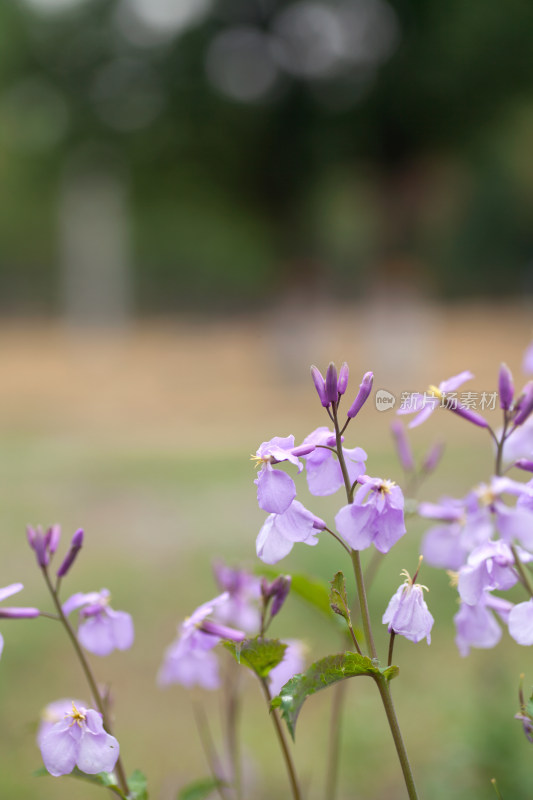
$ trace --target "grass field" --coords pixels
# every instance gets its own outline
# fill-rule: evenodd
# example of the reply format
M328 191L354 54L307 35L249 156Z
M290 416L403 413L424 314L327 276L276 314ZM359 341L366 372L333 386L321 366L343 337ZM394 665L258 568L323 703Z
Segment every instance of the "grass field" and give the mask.
M114 607L132 612L137 630L133 650L93 661L99 677L114 687L117 732L127 769L142 768L149 776L152 798L172 800L182 784L207 773L194 728L190 696L180 688L158 691L154 676L180 619L216 592L210 570L214 556L255 567L254 541L264 516L256 507L250 454L261 440L294 432L297 440L325 421L308 377L308 362L350 361L353 393L366 369L375 370L376 386L398 392L418 390L469 367L476 375L472 390L494 391L499 361L506 359L520 382L521 355L531 336L531 316L525 308L423 308L403 318L381 309L329 309L309 320L281 313L255 320L143 324L120 334L75 332L44 323L4 325L0 330L0 355L4 374L0 388L1 586L20 580L26 585L19 603L50 607L25 538L25 523L61 522L66 540L78 526L86 529L86 545L64 588L64 593L110 588ZM436 622L431 647L398 640L395 653L401 671L393 692L422 797L433 800L495 797L489 779L496 776L505 800L531 800L530 747L514 717L519 672L533 683L532 652L513 643L505 633L500 647L461 659L452 640L456 597L445 574L427 567L421 576L430 589L428 601ZM38 710L62 695L86 696L83 677L60 630L48 619L1 623L6 648L0 666L0 798L42 800L98 797L101 790L65 779L32 777L41 760L33 741ZM406 795L375 687L354 680L348 688L343 734L341 800L399 800ZM421 456L434 439L446 437L448 444L441 470L422 490L423 499L436 499L442 492L459 496L490 475L492 455L487 435L444 412L413 433L414 450ZM246 800L288 796L287 783L258 689L247 676L243 721L243 747L254 786ZM329 696L324 692L308 702L300 717L295 754L309 800L322 798ZM376 411L369 403L348 434L348 445L361 445L369 452L368 473L401 480L388 430L392 415ZM404 538L383 563L371 592L381 653L388 643L379 619L405 568L414 569L424 524L413 519ZM273 634L303 638L309 645L310 660L338 649L338 634L293 596ZM279 570L306 571L328 580L337 569L350 570L344 552L329 539L316 548L296 547ZM341 498L310 498L301 481L301 499L321 516L331 520ZM218 729L221 698L204 692L198 696Z

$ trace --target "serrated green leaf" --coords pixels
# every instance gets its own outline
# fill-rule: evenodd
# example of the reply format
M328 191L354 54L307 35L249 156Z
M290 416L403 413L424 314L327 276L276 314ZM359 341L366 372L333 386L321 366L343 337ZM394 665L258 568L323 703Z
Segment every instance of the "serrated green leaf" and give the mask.
M218 779L210 778L198 780L181 789L177 797L177 800L204 800L207 798L216 790L227 785L225 782Z
M287 682L282 688L279 695L272 700L271 707L280 709L283 718L293 739L295 735L295 726L300 711L306 699L311 695L341 680L365 675L376 678L384 678L389 681L398 674L398 667L394 666L382 668L366 656L350 652L328 656L316 662L304 673L296 675Z
M330 607L328 586L326 582L301 573L291 575L291 593L295 594L307 603L328 617L332 618L332 612ZM271 580L273 580L281 574L277 570L262 566L257 568L257 574L263 575Z
M349 606L346 589L345 579L343 573L339 570L330 583L331 588L329 596L330 605L333 612L344 618L348 624L351 624L351 618Z
M128 784L131 800L148 800L147 777L139 770L135 770L128 779Z
M271 670L275 667L282 661L287 645L276 639L265 639L258 637L254 637L237 644L232 641L227 641L223 642L224 646L232 653L238 663L242 663L253 671L261 678L265 678Z

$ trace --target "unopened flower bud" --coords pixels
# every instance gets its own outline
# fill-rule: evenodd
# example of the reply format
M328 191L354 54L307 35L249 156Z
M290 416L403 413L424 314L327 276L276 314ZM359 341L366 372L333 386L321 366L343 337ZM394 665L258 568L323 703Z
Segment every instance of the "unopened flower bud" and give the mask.
M394 421L391 425L391 430L395 439L398 456L403 469L407 472L413 471L415 468L415 464L413 456L406 434L404 426L398 421Z
M360 410L368 398L371 392L373 383L373 372L366 372L360 385L359 391L351 407L347 413L348 418L354 418Z
M83 529L79 529L73 536L71 541L71 545L69 550L57 572L57 577L61 578L65 576L71 567L78 553L82 546L84 535Z
M46 547L45 538L41 530L38 528L35 533L33 544L33 548L35 552L38 564L42 568L47 566L49 562L49 559Z
M444 451L445 446L443 442L437 442L428 452L424 460L422 467L423 471L427 472L431 472L435 469L439 462L441 458Z
M275 579L270 588L273 599L271 610L271 618L277 615L281 609L289 593L291 585L291 576L280 575Z
M488 424L486 420L480 415L471 409L458 405L448 407L452 412L472 423L478 426L483 428L487 428Z
M45 536L45 541L49 554L52 555L55 553L59 544L61 535L61 530L60 526L56 524L49 527L47 532Z
M499 377L499 396L500 406L503 410L507 410L511 407L514 395L514 389L512 373L506 364L502 363L500 368Z
M303 444L296 447L291 450L291 454L299 458L300 457L307 455L312 452L316 449L316 444Z
M522 394L517 403L517 412L514 418L514 425L517 426L525 422L533 409L533 381L529 381L524 388Z
M533 472L533 460L525 458L521 458L515 462L514 466L518 468L529 472Z
M316 366L312 365L311 368L311 375L322 406L327 407L329 406L329 401L326 394L325 381L320 371Z
M330 362L327 370L325 382L326 397L330 403L336 403L338 399L337 376L337 370L334 363Z
M338 395L343 395L346 391L348 383L349 373L349 369L348 365L345 361L340 368L338 377L337 386Z
M31 607L0 607L0 618L18 619L33 618L40 616L40 612L39 609Z
M237 630L222 624L207 619L202 621L199 629L205 633L210 635L219 637L223 639L229 639L237 642L241 642L246 638L246 634L242 631Z

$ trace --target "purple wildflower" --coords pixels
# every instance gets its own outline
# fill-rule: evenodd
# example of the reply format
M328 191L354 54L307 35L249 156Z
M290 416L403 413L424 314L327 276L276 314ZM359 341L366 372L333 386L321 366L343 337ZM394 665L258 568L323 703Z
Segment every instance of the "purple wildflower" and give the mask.
M408 404L398 410L397 413L403 415L417 412L417 416L409 423L408 427L412 428L421 424L430 417L433 412L439 407L446 397L446 393L454 392L466 381L473 379L473 374L469 371L464 371L444 381L437 386L429 386L429 394L412 393ZM452 405L458 406L456 402L455 403L450 406L451 410L457 410Z
M104 730L101 713L81 706L77 708L72 702L72 709L43 736L39 744L44 764L49 773L54 776L69 774L77 766L80 771L89 774L112 771L118 759L120 750L118 741Z
M233 569L218 559L213 566L215 577L220 588L228 594L228 601L217 607L214 613L215 617L219 622L231 625L243 630L250 634L256 633L260 624L260 615L259 604L261 593L261 579L241 569Z
M286 437L275 437L269 441L261 444L253 458L261 468L257 477L254 482L257 486L257 495L259 507L267 512L280 514L287 510L296 495L296 490L294 482L290 476L280 470L274 469L273 465L277 464L283 461L288 461L298 467L298 472L302 472L303 466L299 460L298 456L310 451L305 448L295 448L293 435Z
M428 588L415 582L419 570L412 579L407 571L403 570L401 574L406 576L405 582L400 586L391 599L381 621L389 626L387 630L417 643L426 637L428 646L431 642L431 630L435 620L429 611L422 592Z
M327 448L336 446L336 437L329 428L324 426L318 428L306 437L303 444L315 447L312 451L304 457L306 462L306 472L309 491L316 496L323 496L335 493L344 485L344 480L340 466L334 453ZM352 449L343 448L343 451L350 480L352 484L360 475L364 474L367 455L363 448L357 447Z
M324 522L309 511L299 501L294 500L288 510L283 514L270 514L263 525L256 540L256 551L258 556L264 563L273 564L285 557L292 549L296 542L301 542L310 545L317 545L316 533L326 527Z
M220 641L222 637L220 633L222 626L215 627L207 625L207 618L214 615L230 598L229 592L225 592L212 600L201 605L180 626L177 639L167 648L157 679L159 686L166 686L177 683L189 688L195 685L211 690L218 688L220 683L217 657L211 651ZM224 628L224 633L231 636L224 636L239 642L245 638L245 632Z
M469 556L466 564L459 570L458 579L458 589L461 599L469 605L475 605L486 590L507 590L517 583L518 577L514 567L514 557L510 547L502 540L489 541L475 548ZM522 561L527 562L533 560L533 556L521 549L520 554Z
M29 607L4 607L0 609L0 618L17 618L21 619L26 618L34 618L39 616L40 612L37 608ZM0 602L9 597L21 591L24 588L22 583L16 583L0 588ZM2 653L4 645L4 639L0 633L0 657Z
M469 605L461 602L460 610L454 617L457 633L455 641L461 656L467 656L471 647L486 649L494 647L500 640L502 631L492 612L496 612L506 624L513 604L501 598L492 596L485 590L476 605Z
M126 612L113 610L109 605L110 594L107 589L103 589L99 592L86 593L76 593L69 598L63 606L63 610L66 615L80 608L78 634L78 639L81 645L90 652L100 656L105 656L111 653L114 649L125 650L132 646L134 638L134 630L131 616Z
M351 547L357 550L364 550L372 544L382 553L386 553L406 532L404 521L404 499L400 488L392 481L366 476L359 476L360 486L355 495L353 503L345 506L339 511L335 519L338 530Z
M480 509L475 495L471 494L462 500L444 497L437 504L429 503L420 503L418 510L420 516L440 521L441 524L430 528L425 535L422 544L422 554L429 564L436 567L457 570L465 563L468 555L474 547L488 540L493 532L493 525L490 513L485 509Z
M282 642L287 645L282 661L270 671L269 676L270 682L269 686L271 694L274 696L278 694L283 686L295 675L303 671L305 666L305 655L306 649L304 644L300 640L289 639Z

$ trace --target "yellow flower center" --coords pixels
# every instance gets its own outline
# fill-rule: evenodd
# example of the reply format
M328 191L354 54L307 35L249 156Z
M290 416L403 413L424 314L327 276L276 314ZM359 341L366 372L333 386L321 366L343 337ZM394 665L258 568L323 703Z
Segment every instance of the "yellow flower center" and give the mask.
M444 397L443 393L438 387L434 385L430 385L428 391L441 401Z
M71 717L72 721L71 726L77 723L81 727L83 722L86 720L86 716L76 708L74 702L72 702L72 712L66 715L66 717Z

